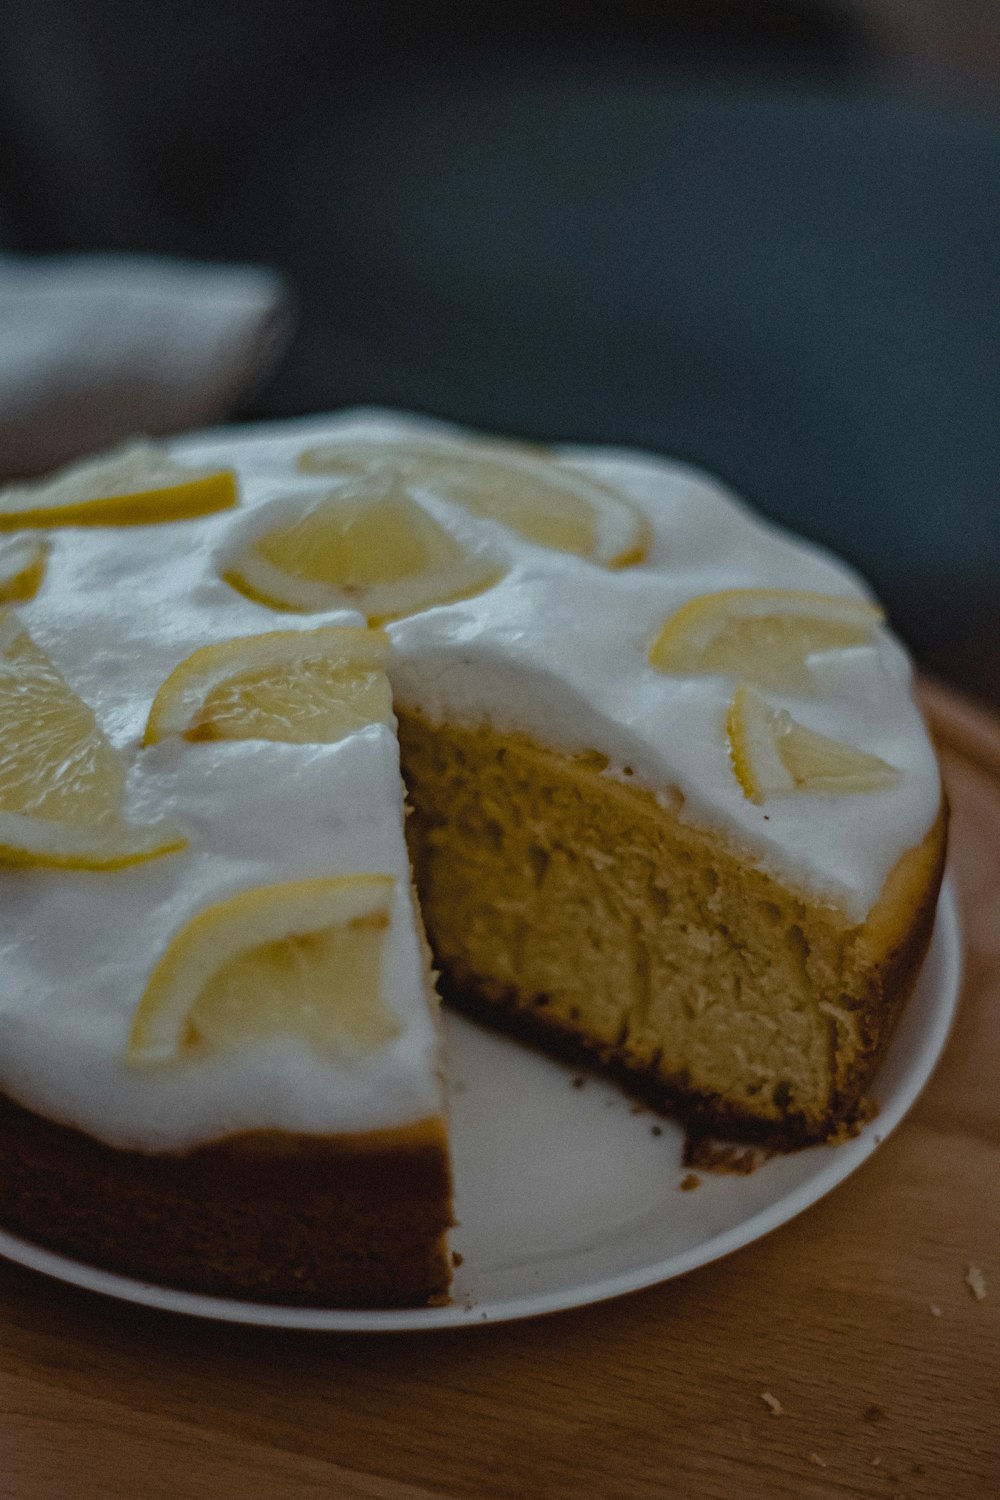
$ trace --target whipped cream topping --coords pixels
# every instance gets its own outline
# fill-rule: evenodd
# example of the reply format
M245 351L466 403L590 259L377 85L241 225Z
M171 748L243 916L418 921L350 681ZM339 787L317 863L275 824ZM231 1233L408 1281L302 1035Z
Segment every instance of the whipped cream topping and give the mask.
M202 645L271 630L362 623L352 612L279 613L238 595L219 575L227 545L255 506L330 489L337 477L297 473L302 449L343 436L389 439L455 431L443 425L377 411L196 435L172 445L175 458L238 470L240 509L182 523L53 530L48 576L36 599L17 608L23 622L129 760L129 817L175 821L189 834L185 852L115 872L0 869L0 1088L35 1109L121 1147L174 1150L243 1129L274 1128L321 1133L391 1128L440 1112L435 1019L427 1004L425 968L403 841L398 753L391 731L375 724L329 747L240 742L139 744L153 696L175 666ZM598 750L609 759L607 771L664 797L681 792L683 817L719 834L777 877L862 922L899 856L926 836L940 805L938 768L912 695L909 659L886 629L869 645L813 656L814 695L767 695L805 726L879 756L902 772L896 785L871 794L775 796L759 807L744 797L729 760L724 720L735 682L724 675L671 676L648 665L648 648L669 614L695 595L738 587L805 589L854 597L871 597L846 566L758 519L721 487L691 468L624 451L567 448L556 456L621 491L649 520L653 540L644 562L615 572L522 540L497 523L469 516L421 489L420 499L437 519L464 539L472 527L507 564L501 581L476 596L393 621L390 673L398 706L420 710L431 722L486 723L568 752ZM130 1067L124 1053L131 1017L151 971L172 937L196 912L243 889L313 876L382 871L397 876L396 903L385 952L385 999L403 1023L397 1038L358 1060L323 1056L291 1037L159 1069Z

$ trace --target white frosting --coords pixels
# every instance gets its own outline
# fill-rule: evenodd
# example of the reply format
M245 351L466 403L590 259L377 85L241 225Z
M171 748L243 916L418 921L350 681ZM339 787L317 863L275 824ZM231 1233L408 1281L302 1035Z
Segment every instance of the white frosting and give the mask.
M186 851L118 872L5 873L1 878L3 999L0 1008L0 1053L4 1089L48 1115L80 1126L116 1145L163 1150L251 1128L336 1132L403 1125L439 1111L435 1028L427 1006L425 969L410 896L408 867L401 834L402 809L395 738L386 726L374 725L334 746L299 746L246 741L197 745L170 742L136 754L132 769L133 809L140 817L167 806L191 838ZM353 1061L315 1051L289 1036L235 1053L158 1067L129 1066L123 1055L131 1017L154 964L177 931L200 909L249 888L320 876L371 872L396 876L395 900L383 958L384 999L404 1027L391 1043Z
M359 621L350 613L279 614L240 596L219 578L219 557L246 510L288 494L330 488L330 477L296 474L294 462L304 447L337 435L390 436L449 429L381 413L352 414L196 436L174 445L176 457L238 469L241 510L162 526L55 530L47 580L35 601L18 607L24 623L130 759L130 816L179 822L190 835L187 851L115 873L0 870L0 1087L29 1106L117 1145L156 1150L182 1147L241 1129L270 1127L316 1132L389 1129L440 1110L434 1021L427 1008L422 955L409 893L396 748L390 731L375 725L334 746L238 742L137 748L153 695L173 667L200 646L238 635ZM648 666L647 648L672 610L695 595L733 587L783 587L868 597L847 567L758 520L714 483L691 469L632 453L573 449L561 455L624 492L652 523L653 545L643 564L614 572L526 542L488 520L474 523L510 563L502 582L475 597L390 624L395 698L436 721L492 724L568 751L597 749L610 758L608 771L660 792L676 787L684 798L683 817L724 834L772 872L863 920L897 858L927 834L941 799L937 765L911 696L907 656L885 630L873 645L812 658L817 694L799 698L767 694L802 723L880 756L902 772L898 784L875 794L773 797L761 808L746 799L730 766L724 725L734 683L728 677L671 677ZM398 885L385 969L386 1001L403 1022L399 1037L350 1064L285 1037L235 1053L157 1069L130 1067L123 1056L131 1017L152 968L175 932L201 908L252 886L348 872L392 872ZM437 518L464 535L470 520L431 496L421 496Z

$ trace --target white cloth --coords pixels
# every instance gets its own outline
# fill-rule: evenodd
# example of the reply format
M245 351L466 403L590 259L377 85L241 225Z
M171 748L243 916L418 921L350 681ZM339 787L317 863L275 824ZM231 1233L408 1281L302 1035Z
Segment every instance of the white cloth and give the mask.
M259 383L284 349L292 328L291 300L281 276L267 268L172 261L139 255L100 254L52 257L0 256L0 479L39 473L81 454L114 444L133 434L161 435L214 421L232 411L236 401Z

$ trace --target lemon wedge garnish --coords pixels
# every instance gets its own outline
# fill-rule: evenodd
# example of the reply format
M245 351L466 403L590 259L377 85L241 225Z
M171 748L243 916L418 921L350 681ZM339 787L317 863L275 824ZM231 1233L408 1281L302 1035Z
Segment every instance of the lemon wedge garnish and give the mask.
M184 846L184 838L165 825L135 826L124 820L125 770L121 758L97 726L93 712L70 688L11 611L0 611L0 863L108 869L154 858Z
M811 730L794 720L786 710L773 708L754 688L742 682L734 693L728 709L726 724L732 767L747 799L759 805L770 795L799 792L818 793L865 793L883 790L899 782L900 772L879 757Z
M318 1049L341 1055L357 1055L382 1045L398 1033L401 1025L382 997L381 968L395 882L391 876L378 874L313 879L248 890L198 912L175 936L153 970L134 1016L126 1051L130 1062L165 1063L206 1052L235 1050L283 1033L301 1037Z
M253 739L302 743L331 743L370 723L393 724L391 692L385 669L389 643L383 633L359 627L330 627L309 631L286 631L230 640L198 650L179 664L160 688L154 700L144 734L144 745L156 743L169 735L180 735L191 741Z
M611 568L642 562L650 541L647 520L622 495L594 479L513 445L422 439L384 441L345 438L304 451L297 466L307 473L352 476L393 475L403 486L417 492L422 489L473 514L497 521L529 542L570 553Z
M860 600L796 590L735 589L701 595L690 600L669 617L651 646L648 661L662 672L682 674L709 673L729 674L773 690L809 692L813 686L806 660L810 654L869 643L884 615L877 607Z
M372 625L479 593L497 581L504 565L489 547L467 548L406 493L395 478L376 476L291 502L287 498L261 509L237 539L223 565L223 578L242 593L274 608L306 612L346 608L360 610Z
M30 600L36 595L44 577L49 549L45 542L37 538L27 537L16 539L0 548L0 604Z
M0 489L0 530L71 525L117 525L148 524L182 520L233 507L238 499L233 471L191 467L175 463L164 451L151 443L135 442L116 451L66 467L42 482Z

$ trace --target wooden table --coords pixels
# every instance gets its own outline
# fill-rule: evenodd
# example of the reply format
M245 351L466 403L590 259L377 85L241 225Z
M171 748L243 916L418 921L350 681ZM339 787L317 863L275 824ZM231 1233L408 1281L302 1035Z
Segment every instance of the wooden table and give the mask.
M180 1497L309 1500L313 1497L578 1496L842 1500L846 1496L987 1500L1000 1496L1000 727L941 689L928 688L925 702L939 738L954 812L953 860L966 930L967 980L958 1024L937 1076L903 1125L867 1165L825 1200L751 1248L675 1282L607 1304L530 1322L434 1334L360 1337L288 1334L204 1323L109 1302L0 1262L0 1497L4 1500L176 1500ZM980 1269L988 1294L978 1300L966 1280L970 1264Z

